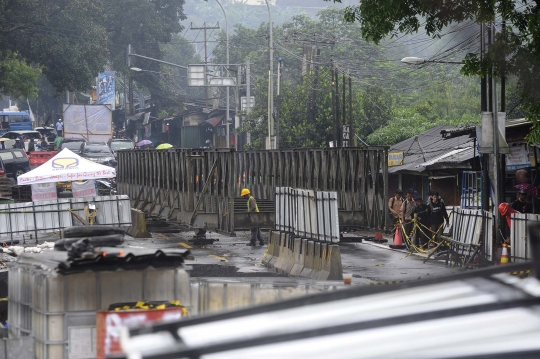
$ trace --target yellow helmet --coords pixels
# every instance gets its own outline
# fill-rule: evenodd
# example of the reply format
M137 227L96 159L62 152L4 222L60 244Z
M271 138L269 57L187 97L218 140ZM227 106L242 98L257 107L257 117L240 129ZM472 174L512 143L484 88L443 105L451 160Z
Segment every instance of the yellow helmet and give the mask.
M250 193L249 189L245 188L243 190L242 188L241 195L242 196L249 195Z

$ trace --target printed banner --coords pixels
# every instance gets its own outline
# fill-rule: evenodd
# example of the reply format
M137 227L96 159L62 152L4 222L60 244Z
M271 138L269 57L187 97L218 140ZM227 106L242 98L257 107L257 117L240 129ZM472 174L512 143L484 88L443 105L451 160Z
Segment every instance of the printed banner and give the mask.
M33 184L31 185L32 195L32 200L35 201L42 200L57 199L57 194L56 183L47 183Z
M120 311L98 311L96 314L97 340L97 359L104 358L109 355L122 353L120 341L120 334L123 327L138 326L155 322L179 320L183 317L182 308L169 308L158 310L142 310Z
M506 164L507 170L516 170L522 168L531 167L531 163L529 151L525 143L511 143L509 145L510 153L506 157Z
M116 102L115 93L115 71L106 71L99 74L98 77L97 89L98 95L97 104L108 104L112 106L112 110L114 110Z
M87 105L65 104L63 106L64 127L63 132L65 138L83 138L87 141L94 142L107 142L112 136L113 131L112 124L112 111L110 105Z
M96 191L95 180L86 180L88 181L80 182L72 182L72 190L73 196L74 198L87 197L95 196L97 195Z

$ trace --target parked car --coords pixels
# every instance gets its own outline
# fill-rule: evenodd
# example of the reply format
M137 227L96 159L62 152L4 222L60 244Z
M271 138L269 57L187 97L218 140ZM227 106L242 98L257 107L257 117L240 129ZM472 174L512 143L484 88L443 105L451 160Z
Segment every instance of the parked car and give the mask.
M5 150L0 150L0 157L4 164L6 176L15 179L19 176L25 173L30 171L30 167L29 160L25 151L21 149L7 149Z
M86 142L81 145L80 150L80 156L87 159L100 164L108 166L115 167L117 163L111 150L104 142Z
M28 151L28 146L30 142L30 139L34 139L35 148L37 149L39 143L40 145L42 140L42 134L38 131L30 131L24 130L26 131L9 131L2 135L3 138L6 138L10 140L4 142L6 149L10 149L14 147L17 138L21 139L21 137L24 141L25 150Z
M108 141L108 144L116 159L116 152L120 150L129 150L134 149L135 145L133 141L129 139L112 139Z
M64 138L61 142L58 151L60 151L66 148L77 154L81 154L81 146L85 143L85 139L68 139Z

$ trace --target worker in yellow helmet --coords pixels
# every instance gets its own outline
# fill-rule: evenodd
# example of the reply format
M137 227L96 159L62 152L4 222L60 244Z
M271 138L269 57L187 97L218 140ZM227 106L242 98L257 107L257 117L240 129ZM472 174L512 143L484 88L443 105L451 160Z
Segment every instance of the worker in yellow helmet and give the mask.
M247 212L259 212L256 200L250 193L249 189L245 188L241 192L241 197L247 199ZM256 227L251 227L251 237L250 241L249 246L255 246L258 239L261 246L263 246L264 242L260 228Z

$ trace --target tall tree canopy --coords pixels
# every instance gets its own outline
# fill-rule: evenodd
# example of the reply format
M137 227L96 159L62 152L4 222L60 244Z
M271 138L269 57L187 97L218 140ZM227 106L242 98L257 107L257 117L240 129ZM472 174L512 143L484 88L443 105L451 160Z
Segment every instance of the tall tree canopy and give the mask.
M183 11L184 0L49 0L45 1L25 0L0 0L0 69L16 64L22 81L16 82L6 71L0 71L0 90L8 94L28 96L35 92L35 88L28 87L29 80L38 76L41 70L57 92L88 89L96 75L104 69L107 63L111 64L117 69L124 69L125 50L128 43L136 45L138 53L157 58L162 56L157 42L169 42L173 33L178 33L182 28L179 21L185 18Z
M515 75L518 79L516 87L522 102L522 107L529 119L533 121L533 127L527 138L532 142L540 143L540 25L540 0L489 0L469 0L435 1L430 0L392 1L362 0L358 6L347 8L344 18L350 22L359 21L362 35L366 40L378 43L389 35L395 36L400 33L414 33L423 27L429 36L437 37L446 26L468 20L475 20L479 23L496 23L498 33L485 58L480 59L478 54L472 53L466 56L462 72L467 75L485 75L488 68L492 67L495 75ZM500 26L503 19L506 23L506 27Z

